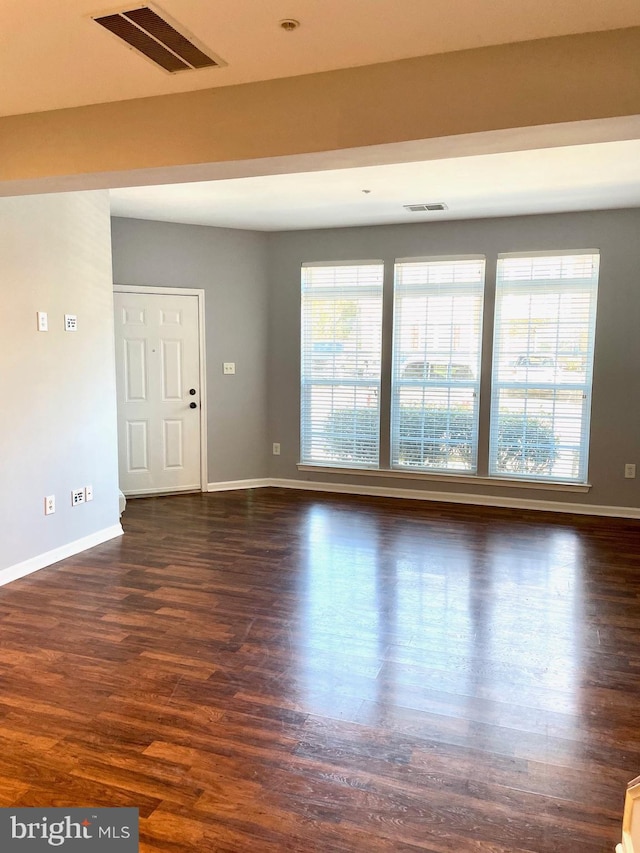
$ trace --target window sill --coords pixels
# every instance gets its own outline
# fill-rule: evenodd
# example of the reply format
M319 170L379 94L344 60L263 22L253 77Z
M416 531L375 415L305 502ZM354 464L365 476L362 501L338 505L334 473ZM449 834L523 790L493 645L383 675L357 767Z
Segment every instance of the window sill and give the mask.
M592 485L557 481L528 480L513 478L491 477L456 474L434 473L388 469L370 469L327 466L316 464L297 464L298 471L313 473L325 472L325 473L411 480L461 484L466 485L472 484L485 486L510 487L551 491L559 491L579 493L588 493Z

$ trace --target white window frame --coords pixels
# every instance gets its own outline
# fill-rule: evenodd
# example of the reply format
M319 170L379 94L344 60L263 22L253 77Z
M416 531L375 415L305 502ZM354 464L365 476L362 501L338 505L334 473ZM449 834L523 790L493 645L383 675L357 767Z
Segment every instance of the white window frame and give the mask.
M301 304L300 415L300 463L323 467L329 467L343 464L347 459L323 459L313 455L312 393L314 388L327 388L342 389L373 388L376 402L376 434L364 434L363 438L368 441L375 440L375 457L369 462L359 462L352 459L348 460L348 467L354 469L379 469L380 455L380 416L383 294L384 264L382 260L361 260L312 263L303 263L301 273ZM378 360L377 379L373 380L371 376L361 378L354 376L314 376L312 347L307 339L309 326L306 320L306 299L307 293L314 298L343 301L349 299L380 298L380 325L378 339ZM305 285L306 271L321 268L349 269L354 267L374 267L379 269L380 285L359 284L324 287ZM355 431L354 440L359 436Z
M473 475L477 473L480 379L482 346L483 313L485 293L486 259L484 255L457 255L402 258L396 259L394 270L393 356L391 392L391 470L431 473ZM434 378L426 367L439 362L436 352L430 353L426 339L420 351L427 375L413 379L402 377L404 357L402 352L403 300L408 299L449 295L479 299L479 313L474 363L467 365L474 374L472 378L457 381L452 378L449 364L447 377ZM403 389L407 391L413 389L419 395L431 390L440 389L444 392L467 389L475 400L470 422L471 458L471 467L450 467L449 456L445 455L445 465L424 464L420 465L400 463L400 419L403 408L400 402ZM437 273L438 267L445 268L456 264L460 272L477 264L480 275L480 281L462 281L425 282L408 285L401 282L403 270L411 267L425 268L425 278L429 277L431 268ZM419 317L418 328L423 325ZM421 359L416 352L417 363ZM419 406L416 411L425 412Z
M475 455L476 465L473 470L458 471L423 467L396 467L376 464L356 465L349 461L334 460L326 461L305 457L303 413L305 396L309 389L305 379L303 363L304 341L304 325L302 331L301 370L301 433L299 470L310 472L322 470L337 474L386 477L467 484L496 485L520 488L555 490L584 493L589 491L588 472L590 424L600 252L596 249L567 250L500 253L497 259L591 255L596 257L596 268L589 331L590 336L588 364L584 382L558 383L549 387L578 391L583 394L582 430L580 448L579 477L566 479L555 476L541 476L538 472L521 474L513 471L504 472L496 470L494 444L498 427L497 410L494 405L500 389L504 384L496 375L497 354L498 292L496 298L493 325L493 348L491 360L491 401L486 425L489 435L489 470L477 470L478 428L484 426L484 420L480 423L480 369L477 374L477 397L475 435ZM485 286L486 282L486 255L470 255L400 258L395 263L443 260L457 260L472 259L485 261ZM393 387L389 387L385 395L380 375L377 388L378 410L378 458L380 450L380 399L388 399L390 421L393 421ZM305 263L301 267L326 266L346 266L362 264L380 264L385 272L385 262L368 260L313 263ZM395 318L383 313L382 326L390 322L395 329ZM392 384L396 375L395 352L392 352ZM382 294L383 312L388 311L388 303ZM484 288L483 311L489 294ZM484 336L481 325L481 341L484 349ZM393 434L390 449L393 460ZM489 384L486 378L482 384L488 389ZM523 383L523 387L531 387L530 383ZM371 385L370 381L365 380L364 384Z
M600 255L598 249L506 253L498 255L495 307L493 331L494 335L492 359L492 393L490 413L489 478L496 479L507 477L525 482L569 483L583 485L587 483L590 439L590 423L599 269ZM533 292L538 282L542 288L550 289L550 284L558 293L569 292L571 288L587 290L590 296L588 324L585 329L587 340L585 373L582 381L541 381L536 377L523 381L512 381L501 378L499 368L502 319L502 296L522 290ZM546 476L538 471L533 473L499 471L497 467L498 458L499 408L500 394L507 390L517 391L540 390L541 386L553 393L560 391L574 391L582 394L581 430L580 438L578 470L575 476L559 476L552 473ZM502 279L500 274L501 262L509 259L570 258L590 255L594 260L594 274L590 280L565 278L512 281L508 282Z

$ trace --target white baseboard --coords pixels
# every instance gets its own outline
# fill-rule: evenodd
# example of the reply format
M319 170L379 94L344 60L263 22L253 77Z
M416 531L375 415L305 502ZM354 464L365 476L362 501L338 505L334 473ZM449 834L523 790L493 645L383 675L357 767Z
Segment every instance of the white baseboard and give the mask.
M222 481L208 484L207 492L212 492L266 487L274 484L269 478L260 478L258 479L246 479L230 481Z
M488 495L407 489L382 486L373 486L301 480L272 478L252 479L209 484L208 492L238 489L272 487L368 496L391 497L416 500L541 511L635 519L640 519L640 508L619 506L594 505L583 503L504 497Z
M272 479L262 484L275 487L371 496L392 497L407 499L508 508L624 518L640 519L640 508L599 505L580 503L506 497L468 493L460 493L406 489L382 486L374 486L281 479Z
M123 529L119 523L56 548L4 569L0 571L0 586L4 585L74 555L112 539L123 534Z

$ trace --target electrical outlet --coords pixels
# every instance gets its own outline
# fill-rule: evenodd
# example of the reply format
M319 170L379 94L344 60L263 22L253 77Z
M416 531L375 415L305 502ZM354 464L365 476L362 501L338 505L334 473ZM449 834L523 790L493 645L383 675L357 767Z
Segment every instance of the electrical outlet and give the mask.
M43 332L48 332L48 316L46 312L37 312L37 327L38 331Z
M228 375L233 375L236 371L236 367L235 363L223 363L223 374Z
M76 506L85 502L85 493L83 488L78 490L73 490L71 494L71 500L72 506Z
M64 314L65 331L77 331L78 324L77 319L77 315Z
M281 450L280 445L280 443L274 442L272 446L272 449L273 455L280 455Z
M93 500L93 489L92 485L87 485L89 486L86 486L84 491L85 495L85 501L88 502Z
M633 463L626 463L624 469L624 476L628 479L632 479L636 477L636 465Z
M55 513L55 495L45 496L44 503L44 509L45 515L50 515Z

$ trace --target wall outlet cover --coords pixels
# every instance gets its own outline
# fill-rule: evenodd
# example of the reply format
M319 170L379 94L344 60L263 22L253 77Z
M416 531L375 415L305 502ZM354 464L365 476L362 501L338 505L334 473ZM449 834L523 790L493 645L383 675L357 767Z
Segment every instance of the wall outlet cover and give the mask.
M55 513L55 495L45 496L44 503L44 509L45 515L50 515Z
M47 312L37 312L37 327L38 331L43 332L48 332L48 317Z

